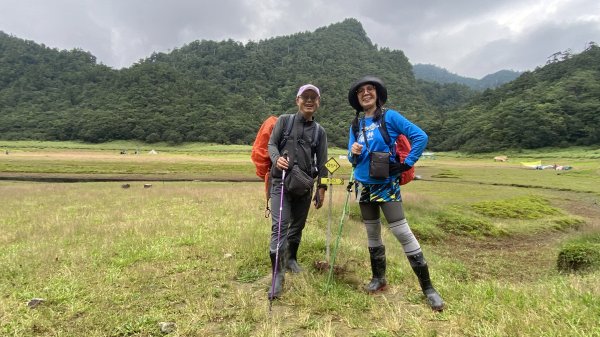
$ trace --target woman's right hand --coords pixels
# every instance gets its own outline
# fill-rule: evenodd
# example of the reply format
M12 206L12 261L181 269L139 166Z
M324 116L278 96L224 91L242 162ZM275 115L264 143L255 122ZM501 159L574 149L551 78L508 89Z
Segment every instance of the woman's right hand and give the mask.
M352 145L351 149L351 153L355 155L360 155L362 152L363 145L359 144L358 142L354 142Z

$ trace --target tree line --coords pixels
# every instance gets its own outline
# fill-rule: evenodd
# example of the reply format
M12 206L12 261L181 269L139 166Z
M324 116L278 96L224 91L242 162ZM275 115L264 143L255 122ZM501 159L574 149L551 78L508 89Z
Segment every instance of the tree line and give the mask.
M402 51L379 47L372 43L358 20L349 19L317 30L242 44L233 40L217 41L194 41L167 53L155 53L127 68L116 70L98 63L94 56L82 50L58 50L0 32L0 139L67 140L102 142L116 140L136 140L150 143L162 141L174 144L185 142L210 142L226 144L251 144L262 121L268 116L297 111L294 101L297 88L304 83L313 83L322 89L322 105L316 118L328 130L328 139L333 146L345 147L347 141L349 124L355 113L347 102L347 91L353 81L366 74L378 75L386 82L389 92L387 106L397 109L416 122L431 135L430 149L435 150L461 149L471 151L486 151L506 147L535 147L568 144L598 144L599 140L587 130L599 121L589 113L598 107L598 48L594 47L582 53L524 74L515 80L496 89L478 92L460 84L441 84L415 79L412 66ZM541 131L523 133L523 125L545 125ZM558 114L571 125L555 130ZM485 130L491 134L483 135L475 130ZM513 118L526 119L512 122Z

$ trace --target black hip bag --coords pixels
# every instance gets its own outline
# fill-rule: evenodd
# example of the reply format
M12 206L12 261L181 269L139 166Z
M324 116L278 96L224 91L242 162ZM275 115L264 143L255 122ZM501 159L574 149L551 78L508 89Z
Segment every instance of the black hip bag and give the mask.
M367 149L369 153L369 176L374 179L378 179L381 180L389 178L390 158L390 152L376 151L370 151L366 133L365 128L365 122L362 129L363 135Z

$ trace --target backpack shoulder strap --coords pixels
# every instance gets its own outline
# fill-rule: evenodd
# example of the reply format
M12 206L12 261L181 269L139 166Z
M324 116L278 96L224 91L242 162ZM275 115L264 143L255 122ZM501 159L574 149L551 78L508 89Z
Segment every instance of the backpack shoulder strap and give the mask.
M319 145L321 133L320 131L321 127L320 124L318 124L315 120L315 125L313 133L312 138L311 148L314 149Z
M355 140L357 140L359 136L360 121L360 118L358 121L359 126L356 126L352 124L351 127L353 133L355 138Z
M279 145L280 150L284 148L287 142L287 141L290 137L293 127L295 119L295 114L291 115L287 115L286 120L285 118L284 123L285 127L283 132L283 136Z
M387 146L391 146L391 139L387 130L385 118L386 111L385 108L382 112L380 125L379 126L379 131L383 138L385 143L389 145Z

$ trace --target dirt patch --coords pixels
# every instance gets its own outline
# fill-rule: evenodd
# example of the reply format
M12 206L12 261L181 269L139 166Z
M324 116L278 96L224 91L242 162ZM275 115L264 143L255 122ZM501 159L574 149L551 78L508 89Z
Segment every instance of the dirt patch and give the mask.
M583 217L586 221L586 225L580 230L585 231L596 232L600 231L600 199L593 196L589 196L576 198L564 198L554 201L558 206L568 211L572 214Z
M563 233L552 233L548 235L525 236L479 240L462 237L452 237L446 240L444 247L433 247L436 253L450 259L460 261L465 267L468 274L466 278L470 280L489 279L506 280L512 282L523 282L534 281L545 275L555 272L557 247L567 234Z

